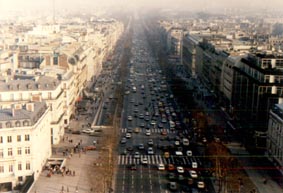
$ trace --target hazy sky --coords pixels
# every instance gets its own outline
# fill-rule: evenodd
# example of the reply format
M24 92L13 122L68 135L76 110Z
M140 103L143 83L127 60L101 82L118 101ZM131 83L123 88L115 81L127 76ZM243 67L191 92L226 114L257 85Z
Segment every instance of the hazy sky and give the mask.
M128 5L137 5L140 7L149 7L162 8L179 7L191 9L199 9L228 8L264 8L270 8L268 9L283 7L283 0L4 0L0 0L0 10L18 9L21 8L25 9L27 8L31 8L52 9L53 1L55 2L56 7L60 7L70 8L88 6L92 7L97 7L109 5L121 6L125 7Z

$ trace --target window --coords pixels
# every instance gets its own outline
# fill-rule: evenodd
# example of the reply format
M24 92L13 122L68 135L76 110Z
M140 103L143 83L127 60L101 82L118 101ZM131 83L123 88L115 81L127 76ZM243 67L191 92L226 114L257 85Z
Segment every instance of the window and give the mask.
M4 157L4 153L3 149L0 149L0 158L3 158Z
M9 166L9 172L13 172L13 165L11 163Z
M30 170L30 162L27 162L26 165L26 170Z
M20 161L18 164L18 171L21 171L22 169L22 165Z
M29 126L29 121L25 120L23 123L24 126Z
M9 122L7 122L6 125L7 128L11 128L12 126L13 125Z
M0 143L3 143L3 136L0 136Z
M25 154L28 154L26 155L30 154L30 147L25 147Z
M21 135L17 135L17 142L21 142Z
M16 127L20 127L21 125L20 121L17 121L15 124Z
M22 182L23 181L23 177L21 176L19 176L18 179L19 182Z
M12 156L13 154L12 148L8 148L8 156Z
M58 65L58 56L54 56L56 57L53 57L53 63L54 65Z
M10 143L12 142L12 136L7 136L7 142Z
M30 141L30 135L26 134L28 135L25 135L25 141Z
M4 173L4 166L2 165L0 165L0 173Z
M17 148L17 153L18 155L22 155L22 148L20 147Z

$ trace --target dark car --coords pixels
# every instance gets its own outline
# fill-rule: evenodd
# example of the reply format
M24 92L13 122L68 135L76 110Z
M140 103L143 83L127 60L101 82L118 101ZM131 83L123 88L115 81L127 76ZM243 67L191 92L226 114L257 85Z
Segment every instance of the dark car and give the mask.
M132 166L131 164L129 169L132 170L137 170L137 168L136 164L132 164Z
M75 134L80 135L82 133L79 131L72 131L72 134Z

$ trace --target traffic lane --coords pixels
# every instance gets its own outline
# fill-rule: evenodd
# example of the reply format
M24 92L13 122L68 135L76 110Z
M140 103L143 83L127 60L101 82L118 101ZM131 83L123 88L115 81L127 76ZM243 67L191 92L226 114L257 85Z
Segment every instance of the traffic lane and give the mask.
M126 178L126 172L125 167L127 166L122 166L120 165L116 174L117 175L116 178L117 183L116 184L116 192L126 193L125 190L126 186L125 188Z

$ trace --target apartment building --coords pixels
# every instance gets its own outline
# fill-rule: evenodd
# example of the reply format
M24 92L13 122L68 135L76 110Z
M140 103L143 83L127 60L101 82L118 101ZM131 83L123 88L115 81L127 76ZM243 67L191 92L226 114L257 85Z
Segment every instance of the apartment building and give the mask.
M23 183L28 179L37 179L46 161L51 155L52 151L50 142L51 134L50 130L51 116L49 109L45 102L31 102L29 103L19 103L14 105L10 108L2 109L0 111L0 181L0 192L6 192L13 191L16 186Z
M281 104L277 104L270 110L269 117L268 127L267 136L267 155L269 158L274 164L274 165L278 167L279 171L283 174L283 123L283 103L279 103ZM283 102L282 99L281 102Z
M18 71L20 73L15 75L15 79L9 79L9 77L5 77L5 80L0 81L0 109L11 108L15 104L33 101L46 101L46 104L50 107L51 119L51 125L50 129L53 136L49 139L51 144L57 144L60 140L64 133L64 113L64 103L65 99L63 90L62 89L61 82L56 78L49 76L21 75L22 71Z
M232 100L232 104L238 112L238 118L246 122L253 125L253 127L260 131L267 131L267 126L269 114L269 110L273 107L273 105L278 103L283 94L283 57L279 55L273 55L267 54L257 53L255 54L250 54L246 57L241 59L238 66L234 66L234 77L235 81L234 84Z
M184 59L182 59L184 67L187 73L194 77L196 76L197 66L196 64L197 50L199 46L199 44L202 40L200 37L189 34L185 35L183 40L182 57Z

